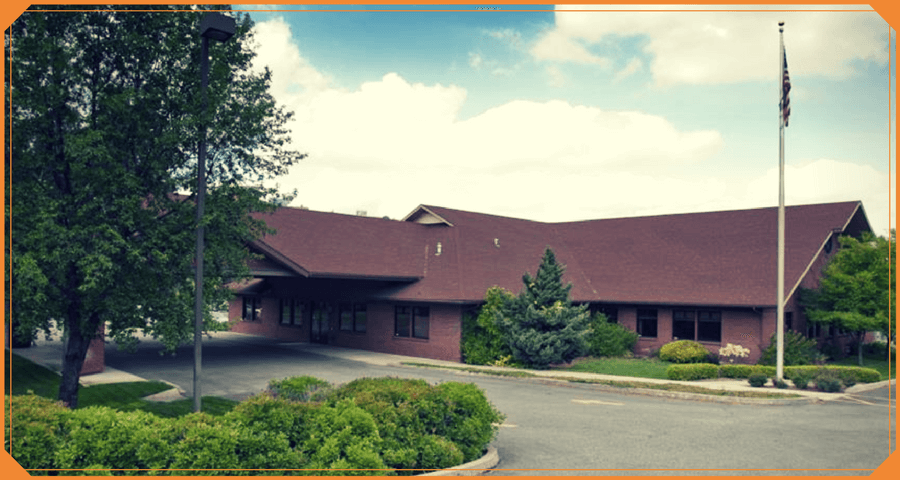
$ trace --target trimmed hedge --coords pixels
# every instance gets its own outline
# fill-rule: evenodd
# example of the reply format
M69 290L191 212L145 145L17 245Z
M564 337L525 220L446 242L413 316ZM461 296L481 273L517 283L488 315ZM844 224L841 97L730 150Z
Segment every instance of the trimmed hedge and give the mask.
M274 382L275 388L240 403L232 411L220 417L198 412L178 418L161 418L143 411L121 412L104 406L70 410L58 403L33 395L7 397L6 407L13 417L6 427L6 447L24 469L146 469L126 474L219 475L223 474L286 475L288 469L327 469L319 474L362 475L408 474L454 466L479 457L494 437L503 418L476 385L451 382L431 386L426 381L391 378L357 380L337 389L311 376ZM320 402L296 401L310 393L327 393ZM392 468L419 469L393 473Z
M706 361L711 353L701 344L691 340L679 340L665 344L660 348L659 357L661 360L676 363L701 363Z
M773 379L776 375L776 367L761 365L749 365L727 364L723 365L703 364L675 364L668 367L666 371L667 378L674 380L697 380L723 377L724 378L746 379L755 374L760 374ZM827 372L833 374L846 385L851 386L853 382L868 383L880 381L881 377L878 371L870 368L847 366L786 366L784 370L784 378L789 379L799 378L802 384L804 377L808 382Z
M714 378L718 378L718 366L713 364L704 364L697 363L693 364L677 364L671 365L666 369L667 378L673 380L694 380Z

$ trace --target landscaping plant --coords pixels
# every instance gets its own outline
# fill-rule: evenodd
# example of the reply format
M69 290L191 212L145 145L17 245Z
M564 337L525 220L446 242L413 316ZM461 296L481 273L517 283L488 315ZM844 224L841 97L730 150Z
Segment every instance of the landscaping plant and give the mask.
M783 366L800 365L809 365L813 364L818 352L815 339L808 339L802 334L793 330L789 330L784 333L783 342ZM776 334L773 334L770 339L770 343L763 351L758 364L763 365L776 365L776 357L777 341Z
M524 288L520 295L509 302L495 316L496 325L516 361L534 368L546 368L552 364L567 363L585 353L588 347L587 338L590 320L587 305L573 306L568 298L572 284L562 285L564 266L558 263L552 250L547 247L534 279L526 272L523 277Z
M596 357L617 357L626 356L631 354L639 336L636 332L616 323L610 323L604 314L598 313L592 317L587 338L589 354Z
M499 287L490 287L485 294L485 302L476 316L470 314L464 315L463 320L460 348L464 362L468 364L483 365L496 365L506 363L512 358L512 353L496 324L496 316L515 298L513 294Z
M708 357L710 352L700 343L690 340L678 340L665 344L659 351L659 358L662 360L677 363L700 363L705 361Z
M754 387L761 387L765 385L768 380L768 376L764 374L760 373L753 373L748 379L749 384Z

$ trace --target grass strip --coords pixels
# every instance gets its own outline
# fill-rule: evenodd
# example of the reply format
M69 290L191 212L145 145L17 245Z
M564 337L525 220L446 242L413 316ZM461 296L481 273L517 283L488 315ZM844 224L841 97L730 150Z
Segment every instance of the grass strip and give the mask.
M193 412L193 399L186 399L169 402L151 402L142 398L171 389L171 385L158 381L144 381L93 385L79 387L78 398L78 409L93 406L105 406L121 411L143 410L164 417L177 417ZM45 398L57 399L60 375L17 354L9 355L7 350L7 358L11 358L11 374L7 378L5 391L7 395L22 395L30 392ZM201 399L202 410L213 415L221 415L231 410L238 402L218 397L206 396Z
M727 396L753 398L778 399L799 398L803 395L768 392L734 391L711 389L695 386L676 384L661 384L646 382L623 381L596 379L588 379L559 376L539 376L527 371L517 371L495 370L472 367L443 366L424 363L408 362L401 362L402 365L430 368L456 370L498 376L526 378L541 378L579 383L597 384L620 388L639 388L718 396Z

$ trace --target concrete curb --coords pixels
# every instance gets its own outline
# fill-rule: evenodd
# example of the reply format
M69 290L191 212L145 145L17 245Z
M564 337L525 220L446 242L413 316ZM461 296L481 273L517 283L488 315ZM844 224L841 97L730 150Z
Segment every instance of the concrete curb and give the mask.
M886 386L892 387L896 386L896 379L864 384L857 384L852 387L845 389L844 393L851 394L864 392L872 390Z
M418 476L480 476L486 471L496 466L499 462L499 457L497 449L490 445L486 453L483 457L471 462L447 469L426 473Z

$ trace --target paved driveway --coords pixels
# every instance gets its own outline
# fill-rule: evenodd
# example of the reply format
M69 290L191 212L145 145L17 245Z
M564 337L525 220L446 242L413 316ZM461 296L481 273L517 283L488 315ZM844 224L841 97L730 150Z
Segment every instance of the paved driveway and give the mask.
M333 382L344 382L364 376L422 377L430 382L460 381L477 383L507 418L495 442L501 461L491 475L609 474L613 475L706 474L807 474L868 475L882 463L893 447L889 440L895 437L887 403L877 401L880 392L861 394L857 399L811 404L781 405L736 405L679 400L627 394L591 385L533 379L500 378L432 369L391 365L397 357L350 350L321 348L314 345L285 344L243 335L220 335L204 342L203 393L240 399L263 389L270 379L298 375L312 375ZM158 346L146 341L135 355L117 351L114 346L107 347L107 365L149 379L157 379L176 384L191 395L193 357L190 346L179 350L175 356L160 356Z

